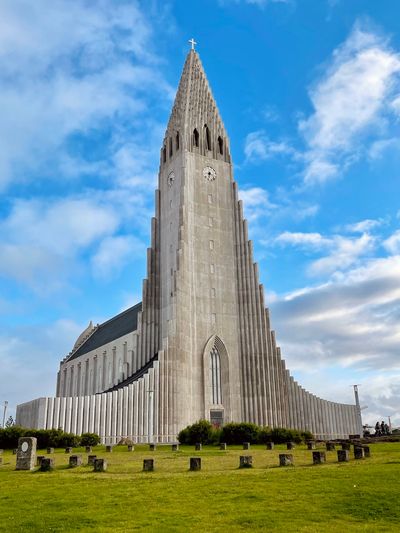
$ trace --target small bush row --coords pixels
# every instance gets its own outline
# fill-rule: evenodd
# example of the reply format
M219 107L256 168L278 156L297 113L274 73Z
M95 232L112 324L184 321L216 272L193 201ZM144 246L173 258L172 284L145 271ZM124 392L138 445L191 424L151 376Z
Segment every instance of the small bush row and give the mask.
M181 444L193 444L197 443L208 444L216 444L220 442L224 442L228 444L241 444L244 442L249 442L253 444L265 444L266 442L283 443L290 441L300 443L313 438L312 433L307 431L300 431L292 429L282 428L261 427L251 423L229 423L219 428L215 428L208 420L201 420L185 428L179 433L178 439Z
M85 446L94 446L100 443L100 438L97 434L91 433L85 433L80 436L75 435L70 433L66 433L60 429L42 430L28 429L18 426L11 426L11 427L0 429L0 448L5 449L15 449L18 445L18 439L21 437L37 437L37 447L41 449L49 447L59 448Z

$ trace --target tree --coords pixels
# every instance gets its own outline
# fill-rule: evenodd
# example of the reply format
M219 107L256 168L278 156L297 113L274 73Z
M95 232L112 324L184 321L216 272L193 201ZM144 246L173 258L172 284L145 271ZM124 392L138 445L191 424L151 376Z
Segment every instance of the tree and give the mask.
M12 416L9 416L9 417L5 425L6 429L7 428L14 426L15 424L14 420Z

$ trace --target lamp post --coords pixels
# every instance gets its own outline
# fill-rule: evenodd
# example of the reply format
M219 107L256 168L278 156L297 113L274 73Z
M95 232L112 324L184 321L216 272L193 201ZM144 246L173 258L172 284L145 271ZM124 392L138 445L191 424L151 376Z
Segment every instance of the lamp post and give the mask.
M5 425L6 415L8 405L8 401L5 401L4 403L3 420L2 426L4 429Z

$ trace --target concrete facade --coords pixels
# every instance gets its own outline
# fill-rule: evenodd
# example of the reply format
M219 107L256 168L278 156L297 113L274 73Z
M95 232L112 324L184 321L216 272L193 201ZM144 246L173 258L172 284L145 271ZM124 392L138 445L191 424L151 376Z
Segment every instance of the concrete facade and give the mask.
M247 226L232 169L228 138L197 52L191 50L187 57L160 154L159 184L155 194L155 216L152 220L151 245L147 254L147 278L143 283L143 301L129 332L120 325L131 316L123 313L107 323L94 327L91 323L77 341L72 352L62 361L58 377L56 398L43 398L18 406L17 423L30 427L60 427L74 433L93 431L99 433L105 443L113 443L124 436L139 442L175 441L179 429L203 417L217 424L232 421L247 421L274 427L287 427L312 431L316 437L333 439L361 432L360 406L338 404L320 399L305 390L295 381L286 368L271 327ZM113 328L124 333L112 335Z

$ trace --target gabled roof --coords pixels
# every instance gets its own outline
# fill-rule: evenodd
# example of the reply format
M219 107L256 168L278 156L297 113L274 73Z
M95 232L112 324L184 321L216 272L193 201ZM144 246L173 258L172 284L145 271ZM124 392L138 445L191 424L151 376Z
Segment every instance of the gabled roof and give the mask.
M98 326L94 331L80 347L66 360L70 361L79 357L127 334L133 332L137 329L138 315L142 308L142 304L141 302L126 310Z

